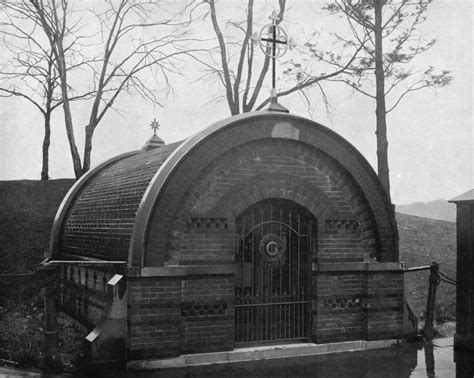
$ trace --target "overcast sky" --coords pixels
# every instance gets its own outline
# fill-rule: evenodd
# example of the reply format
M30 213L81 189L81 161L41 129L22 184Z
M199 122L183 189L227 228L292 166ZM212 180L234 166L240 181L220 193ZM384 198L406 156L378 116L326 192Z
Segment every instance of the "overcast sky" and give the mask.
M474 187L473 170L474 155L472 58L473 52L473 9L471 0L435 0L430 9L423 31L437 39L436 45L416 62L421 68L430 65L451 71L454 79L448 87L417 92L408 97L388 117L389 160L393 202L397 204L452 198ZM174 80L174 94L162 100L163 108L155 108L139 97L124 95L116 104L122 110L121 115L110 111L96 130L92 158L93 166L120 153L141 148L152 133L149 124L156 117L162 126L158 134L168 143L184 139L200 129L229 115L226 103L217 101L219 87L197 80L199 73L191 67L186 75ZM43 135L42 117L31 105L19 99L0 99L0 180L39 179L41 168L41 147ZM330 90L333 107L329 117L322 103L314 103L314 114L308 114L305 104L298 96L282 98L281 102L294 114L309 117L333 129L358 148L374 168L376 167L375 130L375 104L367 98L352 93L343 87ZM54 119L50 155L50 175L52 179L73 177L72 163L67 145L62 110L57 110ZM309 27L314 23L319 28L331 27L335 20L307 13L303 1L288 0L287 23L283 24L289 34L299 37L298 23ZM73 107L78 148L82 153L83 133L87 112L83 105ZM273 1L257 1L259 7L271 14Z

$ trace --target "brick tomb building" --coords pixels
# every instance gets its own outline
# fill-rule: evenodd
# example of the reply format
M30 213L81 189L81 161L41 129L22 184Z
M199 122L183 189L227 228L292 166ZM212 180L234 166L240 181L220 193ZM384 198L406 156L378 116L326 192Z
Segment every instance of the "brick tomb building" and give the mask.
M379 340L403 337L404 290L403 273L398 262L398 234L392 206L370 165L354 147L330 129L307 119L279 112L263 111L231 117L214 124L184 141L168 145L153 143L143 150L120 155L91 170L74 185L62 203L53 226L50 249L46 257L61 268L58 283L59 307L92 329L87 337L95 359L124 361L167 358L184 354L233 350L241 346L300 341L318 343L354 340ZM48 312L55 311L51 302Z

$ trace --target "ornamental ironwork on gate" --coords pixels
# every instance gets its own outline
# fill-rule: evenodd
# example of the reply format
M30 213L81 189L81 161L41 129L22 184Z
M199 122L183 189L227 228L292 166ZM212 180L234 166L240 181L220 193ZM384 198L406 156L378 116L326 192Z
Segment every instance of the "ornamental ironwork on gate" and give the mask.
M236 252L236 260L237 270L235 284L235 335L237 343L260 343L309 338L311 319L310 299L311 295L311 250L313 229L316 225L316 220L306 209L291 201L278 199L270 199L259 202L248 209L237 219L238 245Z

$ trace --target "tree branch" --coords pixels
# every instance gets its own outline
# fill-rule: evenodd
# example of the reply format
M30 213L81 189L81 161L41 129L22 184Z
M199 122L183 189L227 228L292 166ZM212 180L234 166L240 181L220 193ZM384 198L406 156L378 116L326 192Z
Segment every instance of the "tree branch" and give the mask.
M229 69L227 61L227 56L226 47L223 35L218 24L217 19L215 5L215 0L207 0L210 7L210 12L213 28L217 37L220 49L221 61L222 66L226 92L227 100L229 104L232 114L236 114L235 111L235 107L236 105L233 97L232 88L230 77Z
M14 90L10 90L5 88L0 88L0 91L2 91L9 94L9 96L0 96L3 97L8 97L15 96L24 98L37 107L39 111L43 114L45 114L45 110L43 109L41 105L40 105L34 100L29 96L25 94Z

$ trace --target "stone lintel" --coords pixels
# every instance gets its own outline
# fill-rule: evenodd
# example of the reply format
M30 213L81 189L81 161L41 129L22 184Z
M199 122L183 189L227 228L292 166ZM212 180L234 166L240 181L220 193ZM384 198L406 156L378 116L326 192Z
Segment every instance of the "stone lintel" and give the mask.
M349 262L345 263L330 263L312 264L312 272L332 272L355 271L403 271L398 262L373 262L369 263L363 262Z

